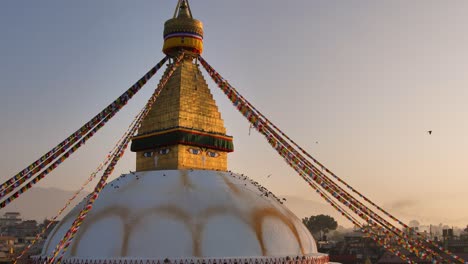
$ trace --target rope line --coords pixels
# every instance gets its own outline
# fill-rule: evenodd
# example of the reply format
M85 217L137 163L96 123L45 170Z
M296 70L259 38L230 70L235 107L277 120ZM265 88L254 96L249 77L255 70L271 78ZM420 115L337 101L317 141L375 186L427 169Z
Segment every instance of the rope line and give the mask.
M147 115L167 82L179 65L184 56L183 52L177 58L170 68L165 74L149 100L138 116L137 114L136 120L137 120L130 130L130 134L126 136L114 152L110 163L104 172L86 204L72 224L71 226L55 249L49 262L50 264L55 262L60 263L84 220L92 208L94 203L99 196L99 194L105 186L108 178L113 171L117 163L123 155L132 137L137 131L142 121Z
M159 69L163 66L168 59L168 57L166 56L120 96L84 125L56 146L51 150L29 165L24 169L3 183L0 188L0 198L2 198L25 182L24 175L28 179L41 170L55 159L65 152L67 148L74 144L90 131L94 127L109 115L114 115L146 84L149 79L154 76Z
M301 169L318 183L336 199L345 205L371 225L378 226L377 223L383 227L389 230L388 234L396 236L401 245L410 251L416 254L419 258L424 259L430 258L435 263L442 263L432 258L436 256L439 260L448 261L440 255L437 255L430 249L424 246L421 242L413 240L407 242L401 238L409 239L401 230L391 225L384 219L365 206L353 197L344 191L337 185L331 181L323 174L312 164L298 153L281 137L275 133L269 126L271 122L265 118L262 120L263 115L257 114L258 110L254 109L248 101L244 98L207 63L204 59L200 57L200 61L215 82L228 97L236 107L249 121L258 131L266 137L275 149L279 142L288 147L277 150L282 157L295 158L295 160L287 162L289 164L295 163L309 166L310 167ZM322 177L320 182L318 175ZM322 178L327 178L326 182ZM283 134L279 129L276 129ZM312 165L312 171L310 168Z
M283 136L287 139L304 154L309 158L313 160L316 164L326 171L330 175L341 183L354 193L377 209L383 213L388 217L404 227L404 228L408 230L413 230L409 226L373 202L368 198L358 191L352 187L339 177L317 160L302 148L272 123L262 114L255 109L256 112L263 118ZM419 233L415 231L415 234L420 238L422 242L425 242L437 248L437 249L450 256L454 259L462 263L465 263L465 260L440 246L436 243L428 238L424 237ZM252 107L253 107L248 101L246 102ZM317 172L324 173L319 171ZM436 252L433 253L437 254Z
M415 262L411 260L405 255L399 251L396 247L391 244L380 238L379 234L372 229L372 227L367 227L371 230L369 230L353 216L345 210L337 203L330 198L327 194L320 189L319 185L310 180L310 179L298 166L291 163L291 166L309 185L311 187L324 199L343 216L353 223L357 227L361 229L364 233L368 234L371 239L383 247L390 252L411 264L415 264ZM286 158L284 159L288 162Z
M330 179L321 171L308 161L304 159L301 155L277 134L266 126L266 129L280 142L282 142L284 150L281 150L281 152L285 151L290 152L294 156L290 157L296 163L299 159L308 167L303 169L310 169L309 177L311 177L326 190L332 194L339 201L344 204L350 203L353 207L357 207L360 211L360 213L364 213L366 215L359 215L370 224L373 224L372 220L377 222L384 227L396 235L406 240L412 252L419 255L422 259L433 258L429 256L437 257L441 261L445 261L441 256L423 244L422 241L415 240L410 237L404 232L394 226L379 215L373 212L373 211L340 187ZM419 246L429 254L419 253L419 252L414 245ZM351 208L353 211L357 208Z
M305 155L334 178L345 186L354 193L377 209L391 219L401 225L407 230L411 230L411 228L403 222L398 219L387 211L373 202L371 200L355 189L335 174L329 169L321 163L310 154L301 147L281 130L265 116L259 111L244 97L239 93L238 93L234 87L230 86L230 87L236 95L260 117L264 119L267 124L272 127L285 138L289 141ZM421 241L419 243L425 242L436 248L456 260L462 263L465 263L465 260L449 251L449 250L442 247L430 239L423 236L417 232L415 232L417 237L421 238ZM226 82L201 56L199 58L201 62L206 64L216 75L222 82ZM438 254L435 251L434 254Z
M130 131L137 119L135 118L129 126L127 130L124 134L117 142L112 150L108 152L106 156L104 161L100 163L94 172L90 176L65 204L56 214L50 221L47 226L43 227L41 230L22 252L15 259L14 264L16 264L31 248L45 233L58 218L67 208L71 203L84 189L91 181L95 179L96 175L110 162L111 155L116 149L128 134L130 134ZM140 115L143 110L141 110Z
M3 201L0 204L0 209L3 208L27 191L51 172L61 164L66 159L83 145L85 144L87 140L93 136L96 132L98 130L103 126L104 126L105 122L100 123L92 130L87 134L78 142L66 152L63 156L58 159L39 174L30 180L27 184L22 187L17 191L9 196Z

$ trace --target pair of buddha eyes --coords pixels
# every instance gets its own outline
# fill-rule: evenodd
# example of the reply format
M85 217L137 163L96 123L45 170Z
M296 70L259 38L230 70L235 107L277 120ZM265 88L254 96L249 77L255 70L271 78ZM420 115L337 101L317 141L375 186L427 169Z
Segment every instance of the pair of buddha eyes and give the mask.
M189 147L188 152L195 155L200 155L202 152L202 150L197 148L190 148ZM214 151L207 150L206 153L207 156L214 158L219 156L220 154L218 152L214 152Z
M144 157L151 157L155 154L160 155L165 155L169 153L170 151L170 149L168 148L163 148L165 149L160 149L154 152L146 152L144 153Z

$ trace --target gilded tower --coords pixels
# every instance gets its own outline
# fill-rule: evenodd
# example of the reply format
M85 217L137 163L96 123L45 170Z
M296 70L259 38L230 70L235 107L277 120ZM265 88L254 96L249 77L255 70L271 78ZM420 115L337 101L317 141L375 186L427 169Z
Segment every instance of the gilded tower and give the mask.
M232 138L227 135L220 113L197 64L197 59L203 48L203 30L201 22L193 19L187 0L179 0L174 17L165 23L163 51L173 60L183 51L185 57L167 82L140 126L138 133L132 140L132 149L137 155L137 172L124 175L105 185L92 207L86 199L67 214L51 232L44 244L41 255L33 260L35 264L42 264L50 260L55 264L152 263L170 264L189 263L220 263L321 264L329 264L327 255L317 253L315 240L302 221L284 206L281 200L247 176L225 171L227 167L227 153L233 151ZM57 259L53 260L57 248L65 248ZM73 234L73 240L63 240L67 234ZM95 200L97 192L90 196ZM65 253L66 246L71 246Z
M196 61L196 57L203 52L203 24L192 17L190 6L186 0L179 0L173 18L166 21L164 31L164 41L163 52L172 57L184 50L185 57L164 88L147 116L143 121L137 135L133 138L131 150L137 153L136 166L136 171L176 169L192 169L227 170L227 153L233 151L232 137L226 135L226 131L221 115L205 80Z

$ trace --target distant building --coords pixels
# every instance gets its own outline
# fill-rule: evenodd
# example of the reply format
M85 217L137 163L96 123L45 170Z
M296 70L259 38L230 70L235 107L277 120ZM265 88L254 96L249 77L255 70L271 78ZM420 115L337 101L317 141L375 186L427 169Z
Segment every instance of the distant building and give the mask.
M20 217L20 213L18 212L6 212L2 218L0 218L0 228L3 227L12 226L17 224L21 222L22 220Z
M20 213L16 212L6 212L0 220L0 264L5 263L12 263L15 258L21 253L23 249L33 241L38 233L52 221L46 220L41 224L39 226L36 220L28 220L22 221ZM48 235L58 221L53 221L51 225L40 239L17 264L27 263L30 261L29 256L39 254L44 244L44 238Z
M436 243L458 256L466 260L468 259L468 233L466 232L462 233L459 237L454 235L453 229L442 229L442 236L443 240L435 240ZM379 260L377 263L380 264L390 264L407 263L396 256L388 252L386 252ZM429 264L432 262L428 260L424 261L420 259L406 250L401 249L401 252L415 262L419 264ZM426 235L427 237L427 232L419 234Z
M370 238L364 235L363 231L357 230L344 236L344 241L341 241L335 244L335 246L328 251L330 257L330 261L338 262L345 264L353 264L376 263L379 258L381 257L384 252L385 251ZM321 248L319 249L323 252L328 252Z
M404 261L399 257L389 252L385 252L383 256L378 260L377 264L400 264L409 263L406 261ZM431 264L432 262L428 260L424 261L415 256L410 256L410 253L402 250L403 255L404 254L416 263L421 264Z
M14 255L15 251L15 246L16 238L11 236L0 236L0 263L11 263L12 256Z
M18 223L15 227L16 229L16 236L19 237L34 237L37 233L38 226L36 221L34 220L29 220Z

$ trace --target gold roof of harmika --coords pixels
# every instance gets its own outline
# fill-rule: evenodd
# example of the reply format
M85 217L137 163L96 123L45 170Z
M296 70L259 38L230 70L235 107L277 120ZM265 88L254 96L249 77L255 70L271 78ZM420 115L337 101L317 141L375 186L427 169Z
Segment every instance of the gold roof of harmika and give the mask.
M232 137L226 136L226 131L223 120L211 93L198 65L188 56L173 74L162 91L149 113L142 123L137 136L133 137L132 150L137 152L137 171L173 169L192 169L227 170L227 153L232 151Z
M175 10L173 18L166 21L164 25L164 30L163 37L164 35L163 53L170 55L176 55L182 48L186 53L201 54L203 50L203 36L204 34L202 22L193 18L188 1L186 0L179 0Z

